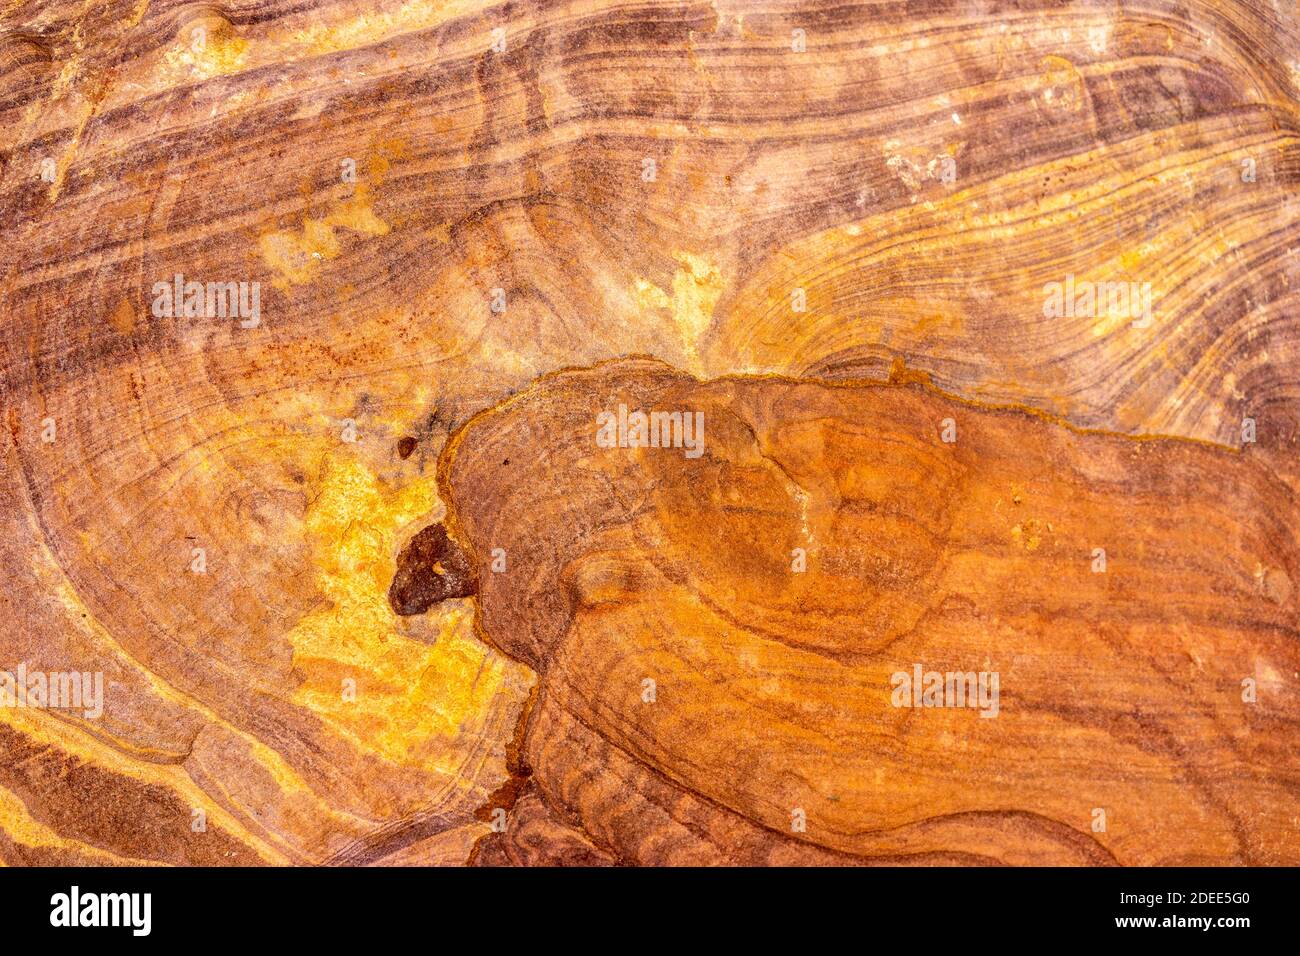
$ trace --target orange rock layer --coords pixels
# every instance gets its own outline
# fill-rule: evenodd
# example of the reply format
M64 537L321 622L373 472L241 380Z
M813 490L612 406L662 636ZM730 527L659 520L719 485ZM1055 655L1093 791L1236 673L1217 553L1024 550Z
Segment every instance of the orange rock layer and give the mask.
M518 767L535 789L522 819L536 820L538 801L577 834L530 824L487 839L525 846L490 850L491 858L567 860L579 836L614 860L643 864L895 861L1067 864L1300 863L1294 820L1300 789L1300 700L1289 688L1300 666L1300 515L1294 491L1243 455L1193 442L1083 433L1023 411L979 408L918 385L837 386L764 377L701 381L641 360L553 375L503 408L480 415L450 443L442 470L455 527L479 563L482 634L494 645L538 671L541 683L524 731ZM598 424L616 408L703 416L702 454L685 447L604 447ZM900 686L917 671L979 675L966 697L928 698Z

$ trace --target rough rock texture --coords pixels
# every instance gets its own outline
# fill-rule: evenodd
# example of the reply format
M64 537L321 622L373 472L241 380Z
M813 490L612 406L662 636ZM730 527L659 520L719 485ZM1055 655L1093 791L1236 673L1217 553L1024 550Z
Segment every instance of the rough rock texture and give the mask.
M434 524L415 535L399 554L397 570L388 591L389 603L397 614L405 616L422 613L435 604L451 598L469 597L477 588L472 567L463 552L450 540L442 524Z
M1300 198L1300 31L1292 0L930 0L926 2L297 0L0 0L0 581L0 670L103 672L104 713L0 707L0 860L7 862L445 862L467 858L510 776L518 725L537 675L479 640L472 597L403 618L388 603L399 555L418 531L445 519L433 469L449 433L550 371L649 354L701 378L761 372L824 380L884 379L898 358L953 395L1049 412L1076 426L1197 439L1242 450L1227 518L1180 500L1163 520L1260 533L1261 500L1283 501L1263 469L1300 488ZM1151 284L1150 322L1116 311L1044 316L1044 286L1067 278ZM257 317L168 317L155 286L185 281L260 283ZM897 570L917 577L865 621L900 627L926 603L924 548ZM1267 815L1201 852L1219 861L1270 858ZM694 571L757 560L762 548L719 537ZM1184 766L1167 781L1173 813L1207 799ZM1235 681L1241 647L1197 646L1198 660ZM586 817L568 858L617 849ZM1277 668L1257 715L1296 692L1295 669ZM549 449L524 435L501 468L544 461ZM543 822L544 789L522 802L537 835L580 820ZM867 848L866 837L818 838L811 806L809 837L794 844ZM1236 564L1191 572L1183 587L1233 573ZM1206 833L1219 833L1235 804L1207 811ZM1271 731L1233 759L1254 769ZM1277 595L1299 579L1265 572L1262 587ZM1110 545L1118 568L1135 553L1123 539ZM1057 830L1024 846L1059 848ZM526 634L554 619L545 602ZM572 500L575 517L600 502ZM546 603L559 592L529 582Z
M551 377L503 410L476 418L446 451L446 496L460 532L480 557L498 547L511 557L509 573L483 573L480 611L486 638L542 675L520 754L541 799L617 859L643 864L833 862L835 852L861 858L1052 864L1300 863L1294 817L1300 790L1300 698L1291 690L1300 659L1300 508L1290 487L1238 453L1187 441L1078 433L1025 412L979 409L914 385L848 387L775 379L722 379L704 385L654 362L626 362ZM596 416L616 406L704 414L704 454L694 459L675 447L600 447ZM998 696L939 709L899 705L891 675L924 671L998 673ZM523 429L548 449L545 458L501 463ZM491 839L545 842L535 825ZM1107 828L1092 832L1094 809L1106 811ZM557 860L569 853L568 836L555 839ZM1242 692L1246 677L1258 687L1252 702Z

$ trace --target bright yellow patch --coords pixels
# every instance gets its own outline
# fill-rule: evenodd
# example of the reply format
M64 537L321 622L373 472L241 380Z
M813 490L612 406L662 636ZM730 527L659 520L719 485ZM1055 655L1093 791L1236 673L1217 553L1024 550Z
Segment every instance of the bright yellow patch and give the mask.
M305 50L308 54L320 55L377 44L390 37L425 29L451 19L478 11L472 0L413 0L392 11L380 13L369 12L335 23L319 23L292 34L287 45Z
M1041 533L1043 529L1041 522L1035 519L1028 519L1021 524L1018 524L1011 529L1011 536L1014 542L1026 551L1032 552L1038 549L1042 541Z
M286 635L294 650L293 664L307 678L294 694L294 702L309 709L359 748L391 762L458 778L466 753L456 742L488 714L509 664L473 637L471 609L465 605L445 605L439 617L441 632L433 645L402 635L400 621L387 603L387 587L395 571L395 554L400 531L436 508L436 479L430 475L400 489L388 488L358 461L328 461L321 486L306 516L307 535L313 549L318 585L330 603L306 616ZM355 682L355 700L343 693L348 680Z
M674 256L680 265L674 276L671 297L662 289L642 278L635 279L631 291L632 296L639 305L648 309L670 309L673 321L679 331L691 371L702 371L698 349L699 341L711 323L713 311L723 291L723 279L717 266L705 257L679 250Z
M368 236L386 235L390 230L389 225L373 211L368 186L360 183L352 196L334 203L325 217L318 219L304 218L301 230L282 230L266 233L258 241L263 260L278 274L273 283L279 288L305 283L315 278L323 262L337 258L342 249L334 230L344 228Z
M641 307L647 309L671 309L672 301L670 297L664 290L644 279L639 277L634 281L631 292L634 298Z
M203 79L235 73L243 69L249 53L249 42L227 27L208 28L206 24L196 24L189 33L183 32L177 39L178 46L164 53L164 62L175 74L194 79ZM200 36L196 36L193 30L207 31Z

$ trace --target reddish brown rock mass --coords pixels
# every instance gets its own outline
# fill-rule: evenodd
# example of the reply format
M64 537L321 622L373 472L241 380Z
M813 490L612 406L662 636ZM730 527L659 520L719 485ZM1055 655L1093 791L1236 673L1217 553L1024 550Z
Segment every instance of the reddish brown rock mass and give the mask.
M450 442L441 469L455 527L479 560L481 627L488 640L541 675L519 752L536 792L490 854L503 861L567 860L579 845L634 864L886 861L1155 864L1300 862L1292 820L1300 791L1300 703L1289 682L1300 667L1300 513L1294 492L1253 460L1196 442L1082 433L1024 411L980 408L919 385L838 386L773 378L731 378L704 383L648 360L552 375L504 408L480 415ZM704 416L703 454L694 459L677 447L601 447L597 423L617 408ZM917 669L997 680L949 706L916 707L896 690ZM509 556L505 574L485 570L492 549ZM526 433L534 453L506 457Z

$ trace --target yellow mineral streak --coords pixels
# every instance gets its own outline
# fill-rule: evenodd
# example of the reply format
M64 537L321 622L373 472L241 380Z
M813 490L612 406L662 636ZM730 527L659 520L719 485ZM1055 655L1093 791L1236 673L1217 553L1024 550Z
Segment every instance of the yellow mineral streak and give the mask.
M81 632L143 678L158 698L194 711L248 745L249 754L276 783L284 794L311 798L318 813L337 814L325 805L282 756L228 721L197 699L171 685L130 655L100 623L45 547L34 554L31 567L36 579L66 609L67 628ZM104 733L103 727L97 727L98 740L69 723L59 722L45 713L45 721L60 732L64 752L136 780L173 789L190 805L204 809L209 818L254 848L267 862L286 863L290 858L257 839L220 805L198 788L184 770L176 779L181 786L174 785L171 774L159 770L177 765L158 762L158 758L171 756ZM0 719L14 715L35 717L45 712L0 710Z
M55 178L46 192L51 203L56 201L63 187L68 170L77 153L86 128L96 109L96 101L87 100L78 108L76 124L69 144L57 163Z
M133 865L154 865L153 861L117 856L90 845L67 839L33 818L25 804L14 793L0 787L0 819L6 836L20 845L32 848L48 848L69 851L86 856L99 865L110 866Z
M25 737L47 744L66 754L171 792L187 805L204 810L210 825L221 828L252 849L268 863L285 864L291 860L264 842L197 785L182 765L125 760L119 751L91 737L48 711L8 707L0 709L0 720ZM37 823L35 828L22 805L0 799L0 828L10 834L21 828L33 839L40 838L40 845L56 848L71 846L86 852L95 852L76 842L70 842Z

